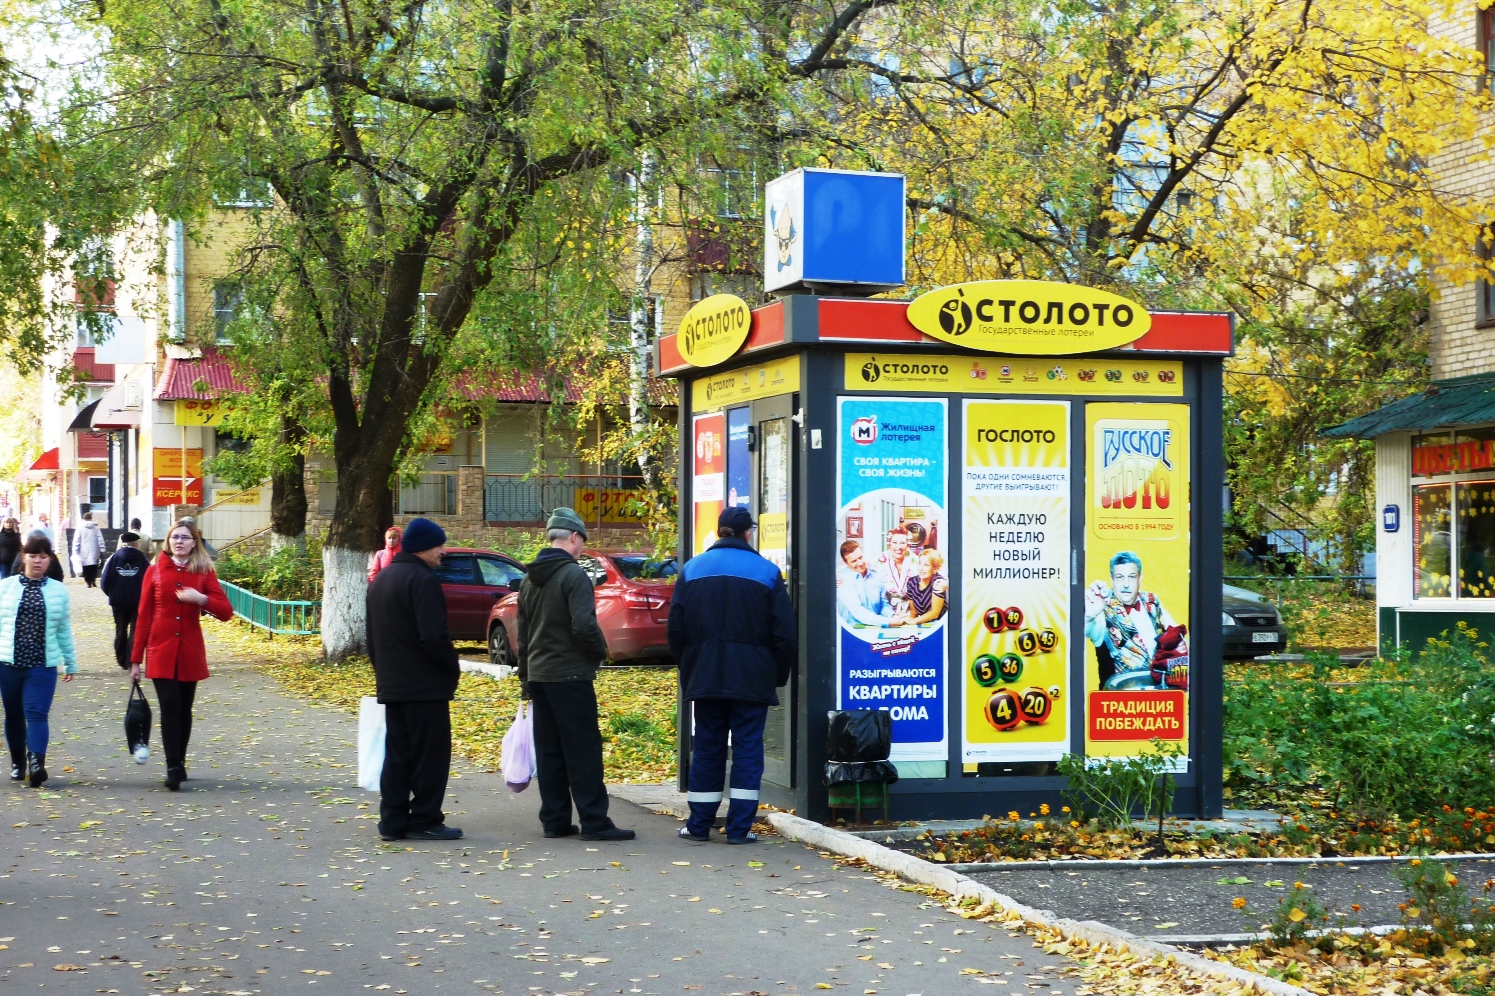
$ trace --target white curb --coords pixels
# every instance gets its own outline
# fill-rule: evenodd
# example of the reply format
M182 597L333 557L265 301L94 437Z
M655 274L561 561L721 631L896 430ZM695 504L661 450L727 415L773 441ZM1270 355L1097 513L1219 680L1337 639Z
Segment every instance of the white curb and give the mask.
M1018 914L1027 922L1053 929L1065 937L1083 940L1092 945L1108 945L1114 950L1127 949L1136 956L1167 958L1199 974L1224 979L1275 996L1312 996L1307 990L1186 951L1146 939L1095 921L1082 922L1056 916L1049 911L1034 909L964 875L916 857L786 813L773 812L766 819L783 837L847 856L859 858L873 866L894 873L914 883L930 886L959 899L972 897Z
M467 659L459 659L461 672L473 672L486 674L495 679L501 680L511 677L516 670L512 667L501 665L494 665L487 662Z

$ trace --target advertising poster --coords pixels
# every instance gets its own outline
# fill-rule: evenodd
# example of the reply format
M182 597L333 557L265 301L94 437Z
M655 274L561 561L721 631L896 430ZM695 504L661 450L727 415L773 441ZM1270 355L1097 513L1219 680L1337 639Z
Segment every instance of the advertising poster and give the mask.
M715 542L718 517L725 507L726 485L726 421L723 412L695 416L692 430L693 448L692 452L693 554L702 553Z
M749 443L751 410L745 406L727 411L727 505L752 509L751 489L752 471Z
M964 675L962 761L964 771L989 761L1054 761L1069 752L1070 596L1071 577L1069 431L1069 402L968 400L964 402L963 545L963 617Z
M1150 740L1172 741L1188 750L1190 557L1189 502L1189 408L1181 404L1093 403L1086 406L1088 476L1084 608L1084 634L1088 644L1085 669L1087 694L1086 755L1105 757L1133 756L1151 751Z
M838 511L835 540L838 638L838 702L841 709L886 709L892 713L893 759L903 777L945 777L948 753L947 726L946 625L950 587L946 543L946 401L856 397L839 399Z
M178 448L154 448L153 453L153 506L160 507L181 504L201 505L203 496L202 481L203 451L199 448L183 450ZM183 459L185 455L187 473L183 474Z

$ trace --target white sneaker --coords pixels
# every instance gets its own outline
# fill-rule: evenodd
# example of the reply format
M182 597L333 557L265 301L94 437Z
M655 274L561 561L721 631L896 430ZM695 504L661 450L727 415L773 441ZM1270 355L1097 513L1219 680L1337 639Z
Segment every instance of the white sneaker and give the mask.
M149 759L151 755L150 749L147 745L142 743L136 746L133 753L133 757L137 764L145 764Z

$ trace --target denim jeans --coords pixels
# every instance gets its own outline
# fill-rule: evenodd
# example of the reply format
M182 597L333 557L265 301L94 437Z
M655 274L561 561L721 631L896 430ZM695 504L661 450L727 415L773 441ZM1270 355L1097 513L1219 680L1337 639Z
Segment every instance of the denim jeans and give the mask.
M3 703L5 739L13 757L22 756L27 751L40 756L46 754L49 740L49 715L57 683L57 668L46 666L19 668L0 663L0 699Z

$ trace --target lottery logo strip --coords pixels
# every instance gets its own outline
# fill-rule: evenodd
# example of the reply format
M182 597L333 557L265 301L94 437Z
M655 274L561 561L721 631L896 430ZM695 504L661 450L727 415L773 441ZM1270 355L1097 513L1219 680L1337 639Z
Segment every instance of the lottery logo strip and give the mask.
M964 402L963 533L963 615L964 679L962 747L962 769L973 772L981 761L1055 761L1070 750L1069 640L1071 579L1069 430L1070 404L1064 401L968 400Z
M1180 404L1091 403L1086 406L1087 457L1088 461L1084 609L1084 636L1088 643L1085 668L1087 696L1086 755L1121 758L1150 752L1153 738L1188 749L1190 556L1189 495L1189 408Z
M838 403L839 463L835 550L837 637L837 702L840 709L883 709L892 713L892 757L902 777L945 777L948 764L946 630L950 589L946 508L947 402L873 397L840 398Z

